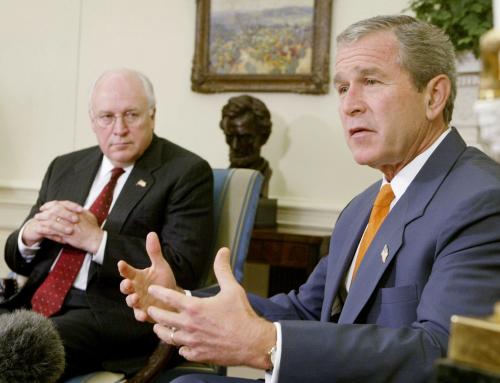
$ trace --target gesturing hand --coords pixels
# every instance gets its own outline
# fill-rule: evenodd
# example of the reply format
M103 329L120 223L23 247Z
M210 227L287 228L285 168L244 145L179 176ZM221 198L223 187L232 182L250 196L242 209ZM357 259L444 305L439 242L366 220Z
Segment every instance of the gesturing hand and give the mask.
M147 310L149 316L157 323L153 329L163 341L180 347L179 353L189 360L201 362L210 362L221 365L245 365L257 368L267 369L271 366L266 353L276 343L276 330L273 324L259 317L251 307L244 290L235 279L231 269L230 260L230 252L227 248L223 248L218 251L214 264L214 271L221 290L217 295L209 298L200 298L188 296L179 292L156 285L149 287L148 293L163 305L154 305ZM171 307L170 311L164 307Z
M172 289L178 289L172 270L162 255L161 246L157 234L151 231L146 238L146 250L151 261L151 267L144 269L136 269L124 261L119 261L118 264L119 273L124 279L119 286L122 293L127 294L126 301L128 306L134 309L135 318L140 321L153 321L147 314L147 309L151 306L164 307L164 303L148 293L148 288L153 284L160 285Z

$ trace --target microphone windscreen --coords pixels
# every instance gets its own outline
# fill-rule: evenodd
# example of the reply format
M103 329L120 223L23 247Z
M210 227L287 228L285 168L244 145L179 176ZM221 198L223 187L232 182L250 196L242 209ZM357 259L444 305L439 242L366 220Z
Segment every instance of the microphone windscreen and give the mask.
M61 339L53 323L47 318L33 311L19 310L13 312L0 315L0 382L5 383L17 382L54 383L62 375L65 365L65 354Z

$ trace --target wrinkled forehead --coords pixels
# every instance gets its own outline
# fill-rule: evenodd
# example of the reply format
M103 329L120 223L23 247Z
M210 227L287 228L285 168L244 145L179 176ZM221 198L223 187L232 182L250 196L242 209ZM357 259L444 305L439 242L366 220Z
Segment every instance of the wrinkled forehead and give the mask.
M362 67L369 66L382 68L389 64L399 63L399 44L393 33L388 31L384 31L366 35L353 42L349 42L341 43L338 47L335 63L335 75L354 67Z

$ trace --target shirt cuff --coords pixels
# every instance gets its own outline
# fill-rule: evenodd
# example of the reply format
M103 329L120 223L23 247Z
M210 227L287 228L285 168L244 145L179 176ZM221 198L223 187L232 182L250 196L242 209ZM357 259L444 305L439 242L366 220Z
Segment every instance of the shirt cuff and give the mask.
M103 230L103 236L100 244L96 253L92 255L92 261L97 263L98 264L102 265L104 260L104 254L106 246L107 240L107 231Z
M37 252L40 248L40 242L38 242L31 246L28 246L23 243L22 238L23 233L27 224L26 222L21 229L19 233L17 243L18 245L18 249L21 255L25 260L26 262L30 262L35 256Z
M276 354L275 363L272 371L268 372L266 370L265 377L265 383L278 383L280 363L281 359L282 349L282 339L281 326L279 322L274 322L277 332Z

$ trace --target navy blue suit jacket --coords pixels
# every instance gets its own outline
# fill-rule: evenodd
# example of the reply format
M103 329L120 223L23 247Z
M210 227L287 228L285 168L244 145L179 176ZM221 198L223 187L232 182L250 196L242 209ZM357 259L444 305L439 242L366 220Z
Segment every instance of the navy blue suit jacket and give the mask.
M449 335L450 317L454 314L481 316L492 314L494 302L500 299L500 166L477 149L467 147L454 128L434 152L387 217L369 248L346 298L340 317L331 318L332 304L346 275L367 222L372 205L380 186L378 182L353 199L340 215L333 231L329 255L321 260L305 284L297 291L278 295L268 300L252 296L251 301L255 309L269 319L281 322L283 346L279 383L300 382L399 382L404 383L429 381L435 360L446 355ZM381 252L387 245L388 257L382 262Z

